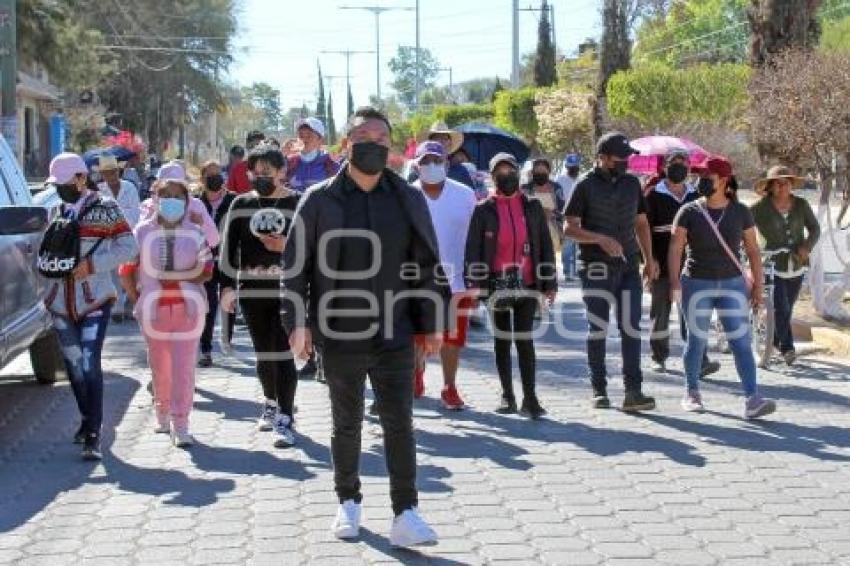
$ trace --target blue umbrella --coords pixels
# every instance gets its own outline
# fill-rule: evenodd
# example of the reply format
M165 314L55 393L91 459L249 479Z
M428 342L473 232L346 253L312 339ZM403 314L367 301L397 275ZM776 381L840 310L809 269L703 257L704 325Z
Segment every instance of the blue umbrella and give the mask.
M479 170L489 170L489 160L499 152L506 152L512 154L521 164L529 157L530 149L524 141L513 134L492 125L484 123L469 122L458 127L455 129L464 134L464 142L462 147L469 155L472 161Z
M136 153L122 146L112 146L105 148L97 148L86 152L83 157L87 167L91 168L95 165L97 165L100 157L104 155L114 156L119 161L127 161L136 156Z

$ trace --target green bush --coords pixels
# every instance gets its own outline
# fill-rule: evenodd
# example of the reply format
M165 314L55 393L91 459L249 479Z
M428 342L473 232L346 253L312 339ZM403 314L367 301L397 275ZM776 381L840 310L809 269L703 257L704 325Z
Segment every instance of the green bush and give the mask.
M537 136L538 126L535 110L535 97L539 89L530 87L517 90L505 90L497 93L494 103L494 119L495 125L518 135L530 144L534 142Z
M440 120L445 122L448 126L452 128L468 122L492 122L494 118L494 109L493 104L485 103L480 104L452 105L444 105L436 107L433 113L435 120Z
M748 103L747 87L750 75L749 67L742 64L699 65L683 69L675 69L655 63L640 66L630 70L617 72L610 80L607 89L608 112L615 118L634 120L640 125L647 128L663 128L687 122L699 122L716 125L741 126Z

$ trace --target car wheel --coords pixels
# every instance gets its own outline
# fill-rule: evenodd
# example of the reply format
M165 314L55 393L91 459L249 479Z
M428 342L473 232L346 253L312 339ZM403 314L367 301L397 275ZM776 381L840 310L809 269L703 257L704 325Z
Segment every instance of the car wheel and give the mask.
M67 378L67 371L58 340L54 332L52 330L42 336L31 345L29 350L31 363L35 377L38 383L47 385L54 384L57 380Z

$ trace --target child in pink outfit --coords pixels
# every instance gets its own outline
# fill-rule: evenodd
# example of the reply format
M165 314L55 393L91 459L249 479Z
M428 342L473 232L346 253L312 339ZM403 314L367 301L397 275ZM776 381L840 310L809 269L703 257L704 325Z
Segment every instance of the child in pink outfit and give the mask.
M154 397L157 416L157 432L170 432L175 446L186 447L193 442L188 430L193 399L195 371L199 338L203 330L207 306L204 283L211 275L213 266L209 247L201 228L189 218L188 191L185 183L173 180L158 183L154 200L157 213L142 220L133 231L140 249L137 262L123 265L120 272L130 295L135 301L134 315L139 322L148 345L148 356L154 384Z

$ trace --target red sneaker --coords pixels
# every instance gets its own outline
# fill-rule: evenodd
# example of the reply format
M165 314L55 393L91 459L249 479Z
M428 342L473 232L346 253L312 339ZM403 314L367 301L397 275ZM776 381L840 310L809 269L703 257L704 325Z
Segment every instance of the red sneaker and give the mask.
M425 371L423 370L416 369L414 379L414 397L418 399L424 396L425 388L424 379L424 375Z
M451 410L462 410L465 405L455 386L444 388L441 393L441 399L446 409Z

